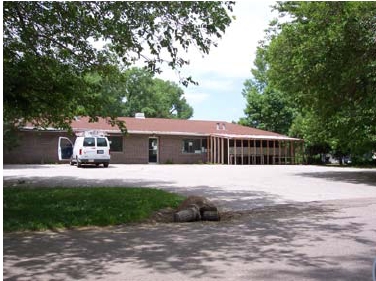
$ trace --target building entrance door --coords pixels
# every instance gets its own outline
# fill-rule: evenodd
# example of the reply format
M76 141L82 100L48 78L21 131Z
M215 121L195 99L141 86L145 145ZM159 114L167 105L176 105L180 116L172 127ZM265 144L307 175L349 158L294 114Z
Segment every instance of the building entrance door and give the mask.
M158 163L158 138L149 138L149 163Z

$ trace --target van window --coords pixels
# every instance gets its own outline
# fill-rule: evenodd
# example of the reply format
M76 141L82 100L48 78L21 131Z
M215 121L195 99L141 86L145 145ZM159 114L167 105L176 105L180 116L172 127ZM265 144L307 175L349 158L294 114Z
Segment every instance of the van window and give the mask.
M95 138L91 137L85 137L84 139L83 146L95 146Z
M97 146L100 147L107 147L107 142L105 138L97 138Z

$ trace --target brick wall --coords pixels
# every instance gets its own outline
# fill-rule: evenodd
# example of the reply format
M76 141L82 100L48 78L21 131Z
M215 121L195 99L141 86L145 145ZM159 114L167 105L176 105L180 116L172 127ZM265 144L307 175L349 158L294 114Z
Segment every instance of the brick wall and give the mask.
M54 132L32 131L22 131L18 133L19 137L19 145L10 151L3 150L3 164L43 164L58 163L58 140L60 136L69 138L73 141L75 137L64 132Z
M19 131L20 145L9 152L4 150L3 161L4 164L40 164L59 163L57 149L59 136L68 137L74 144L75 136L63 132ZM182 141L188 137L184 136L156 136L159 141L159 163L163 164L168 163L180 164L203 163L207 162L207 154L182 153ZM111 152L111 163L132 164L147 164L149 161L149 152L148 148L149 142L149 135L130 135L123 138L123 152Z
M207 162L207 154L205 153L198 154L192 153L182 153L182 145L183 139L195 139L194 137L180 136L159 136L159 163L164 164L168 162L170 163L181 164L203 163Z
M155 136L159 142L158 161L160 164L171 163L180 164L201 163L199 162L205 163L207 158L206 153L202 154L194 154L182 153L182 140L188 137L178 136ZM123 138L123 152L111 152L111 163L138 164L145 164L149 163L149 135L130 135Z
M148 158L148 135L129 135L123 138L123 152L111 152L111 163L124 164L147 164L149 159Z

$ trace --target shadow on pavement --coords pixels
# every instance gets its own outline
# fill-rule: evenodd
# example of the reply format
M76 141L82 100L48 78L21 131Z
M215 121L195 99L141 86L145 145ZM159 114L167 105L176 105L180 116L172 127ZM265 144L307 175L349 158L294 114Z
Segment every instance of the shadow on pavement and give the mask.
M364 227L363 223L347 221L352 217L344 219L336 207L328 204L310 203L298 205L279 206L259 210L235 222L176 224L121 226L99 229L72 230L38 233L4 234L4 280L77 280L81 279L124 280L175 280L180 277L184 280L321 280L369 280L373 260L367 261L376 242L361 236ZM365 249L364 255L351 253L351 247L355 244ZM163 275L167 278L157 279Z
M317 172L313 172L299 173L295 174L296 176L307 177L320 178L333 181L339 181L357 184L364 184L372 186L376 186L376 168L368 171L335 171Z
M287 203L280 196L261 191L253 191L235 190L229 191L217 187L205 186L188 186L176 187L175 182L169 181L163 181L157 180L153 181L141 179L130 179L97 180L83 179L75 177L56 177L52 178L44 177L34 177L22 178L21 183L19 178L14 176L8 176L3 182L5 188L14 187L44 187L48 188L63 187L136 187L141 187L158 188L187 196L194 195L206 197L211 200L224 210L230 209L237 210L245 210L252 209L257 207L273 205L279 203Z
M239 210L254 210L239 218L223 222L203 222L188 224L159 224L131 225L103 228L92 228L76 230L52 231L37 233L5 233L3 240L3 276L5 280L183 280L370 280L376 245L375 238L374 213L365 213L357 217L348 213L349 204L313 203L277 205L283 200L277 195L260 191L225 190L210 186L193 186L177 187L175 182L171 181L132 179L89 180L72 177L37 177L21 178L9 176L3 179L4 187L73 187L84 186L155 187L187 195L201 195L221 204L221 207ZM300 173L295 176L321 178L337 181L344 181L375 186L375 171L354 172L330 172ZM363 198L354 208L365 205ZM376 199L370 199L369 204L376 206Z

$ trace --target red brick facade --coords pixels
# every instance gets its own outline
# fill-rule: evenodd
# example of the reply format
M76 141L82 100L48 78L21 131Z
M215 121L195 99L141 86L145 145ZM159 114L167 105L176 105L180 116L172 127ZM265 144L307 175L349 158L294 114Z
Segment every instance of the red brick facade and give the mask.
M130 135L123 138L123 152L111 152L111 163L132 164L145 164L149 163L149 137L158 138L158 163L164 164L169 163L181 164L204 163L207 161L207 154L205 153L198 154L192 153L182 153L182 141L188 137L185 136L165 136L167 135L155 136L143 135ZM189 139L193 139L190 136Z
M203 163L207 162L207 154L205 153L198 154L192 153L186 153L182 152L182 143L184 139L194 139L194 137L178 136L161 136L159 139L159 147L160 151L159 155L160 163L175 163L184 164Z
M164 164L168 163L183 164L197 163L240 164L294 164L304 161L303 157L304 153L302 145L302 140L270 132L226 122L152 118L140 118L120 117L126 124L129 136L121 136L119 128L111 126L107 119L103 118L93 123L86 117L81 117L72 122L72 129L77 133L88 131L96 131L105 132L111 140L111 163L136 164L159 163ZM20 139L20 146L11 151L4 151L3 163L37 164L50 163L58 163L57 149L59 136L65 136L74 141L75 136L68 136L67 132L49 131L38 131L31 125L26 127L19 133Z
M149 137L156 137L158 140L158 163L164 164L167 163L186 164L195 163L205 163L207 160L207 153L198 154L194 153L182 153L182 144L183 140L188 138L185 136L168 136L164 135L158 136L152 136L139 134L137 135L132 134L123 138L123 151L115 152L111 152L111 163L126 164L145 164L149 163ZM23 131L18 133L20 138L19 145L9 152L4 149L3 164L40 164L59 163L57 152L58 140L60 136L66 137L70 139L74 142L75 137L64 132ZM195 137L187 137L191 139Z
M19 145L10 151L4 149L3 162L5 164L49 164L58 162L58 156L57 152L58 140L60 136L66 137L72 139L75 137L65 132L32 131L20 131L19 134Z

